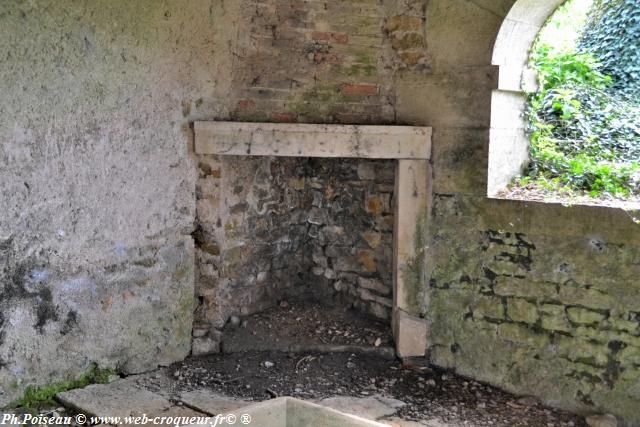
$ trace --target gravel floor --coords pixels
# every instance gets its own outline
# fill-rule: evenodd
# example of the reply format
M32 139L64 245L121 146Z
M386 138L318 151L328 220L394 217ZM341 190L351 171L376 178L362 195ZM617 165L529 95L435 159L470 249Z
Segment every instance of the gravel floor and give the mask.
M177 395L182 392L197 389L205 389L247 400L263 400L284 395L313 400L335 396L363 396L380 395L397 399L407 403L397 414L403 420L440 422L448 427L465 426L585 426L583 418L546 408L532 398L519 398L492 387L439 370L423 366L407 366L396 360L387 360L370 355L342 353L336 354L297 354L256 351L188 359L169 368L160 375L146 377L144 386L150 390Z

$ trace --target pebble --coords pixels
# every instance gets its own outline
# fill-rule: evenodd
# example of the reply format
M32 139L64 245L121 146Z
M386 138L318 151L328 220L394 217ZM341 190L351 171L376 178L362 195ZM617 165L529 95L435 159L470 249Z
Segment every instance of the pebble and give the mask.
M229 322L234 326L236 326L240 325L241 321L239 317L234 315L230 317Z
M274 366L275 365L274 363L269 361L265 361L264 364L265 367L269 368Z

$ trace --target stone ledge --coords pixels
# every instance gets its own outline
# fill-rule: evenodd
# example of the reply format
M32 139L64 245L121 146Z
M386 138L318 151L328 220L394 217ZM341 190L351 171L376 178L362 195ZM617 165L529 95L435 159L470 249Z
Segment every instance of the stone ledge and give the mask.
M194 123L195 139L195 150L197 154L220 155L303 157L391 159L430 159L432 129L427 127L334 125L255 123L200 121Z

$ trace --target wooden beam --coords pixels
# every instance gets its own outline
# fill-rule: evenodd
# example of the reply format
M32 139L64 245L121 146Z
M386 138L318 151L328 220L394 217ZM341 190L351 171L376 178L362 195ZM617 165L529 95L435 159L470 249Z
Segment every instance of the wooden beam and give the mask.
M335 125L254 123L201 121L194 123L195 135L195 149L197 154L225 155L303 157L394 159L421 159L425 160L430 158L432 128L426 127Z

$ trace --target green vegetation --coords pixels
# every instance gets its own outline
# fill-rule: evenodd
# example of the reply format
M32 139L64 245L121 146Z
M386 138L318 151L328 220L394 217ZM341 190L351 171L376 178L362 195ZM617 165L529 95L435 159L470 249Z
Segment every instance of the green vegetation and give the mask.
M637 100L640 96L640 3L636 0L595 0L587 23L578 42L578 50L592 53L602 65L601 71L613 77L611 91L630 100Z
M36 413L42 406L55 405L54 396L58 393L78 388L82 388L92 384L104 384L109 382L110 378L116 375L116 371L112 369L101 369L96 364L92 364L88 371L83 374L76 380L60 382L44 386L28 386L21 398L11 404L12 407L20 407L25 409L32 413Z
M590 5L588 0L570 0L556 13L534 47L531 62L539 77L539 90L529 96L529 129L531 136L531 162L527 176L518 180L521 185L534 183L548 190L579 194L586 193L594 197L605 195L617 197L640 196L640 103L635 99L625 96L627 92L614 89L614 84L625 78L610 76L604 72L602 64L593 53L585 49L579 50L576 46L580 28L584 25ZM640 12L640 4L619 0L614 3L624 3ZM634 48L640 52L639 38ZM592 14L589 22L595 22ZM636 24L640 29L640 19Z

